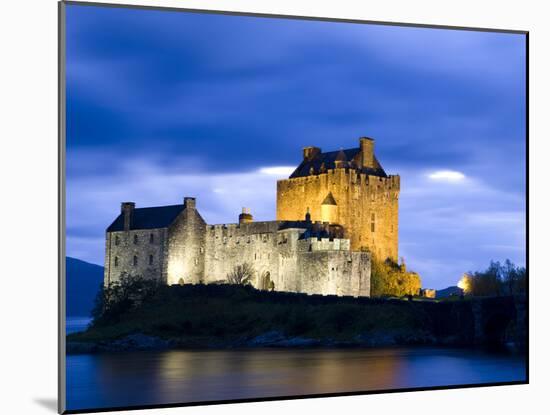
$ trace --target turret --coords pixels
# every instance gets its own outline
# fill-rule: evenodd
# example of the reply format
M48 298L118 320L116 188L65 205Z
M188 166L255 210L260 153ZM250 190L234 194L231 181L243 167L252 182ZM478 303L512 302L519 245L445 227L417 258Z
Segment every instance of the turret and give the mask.
M329 192L323 201L321 205L321 220L324 224L326 222L332 224L338 223L338 207L336 202L331 192Z
M248 223L254 222L253 221L253 217L250 212L250 209L245 207L242 208L242 212L239 216L239 224Z
M335 159L335 168L337 169L346 167L347 163L347 158L343 150L341 149L337 155L337 156Z

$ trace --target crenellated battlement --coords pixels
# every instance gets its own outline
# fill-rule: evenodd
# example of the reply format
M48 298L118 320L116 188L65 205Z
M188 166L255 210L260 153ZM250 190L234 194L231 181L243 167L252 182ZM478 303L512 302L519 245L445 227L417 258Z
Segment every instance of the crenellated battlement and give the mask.
M291 187L297 185L304 185L310 183L319 181L324 184L330 182L339 182L351 185L358 185L364 187L369 187L374 188L377 186L385 189L400 190L400 175L390 175L386 177L375 176L367 174L351 169L332 169L325 172L308 176L285 179L281 179L277 181L277 188L283 191L285 187Z
M319 251L350 251L350 239L336 238L332 239L328 238L323 238L311 237L313 238L308 238L301 241L302 248L306 251L314 252Z

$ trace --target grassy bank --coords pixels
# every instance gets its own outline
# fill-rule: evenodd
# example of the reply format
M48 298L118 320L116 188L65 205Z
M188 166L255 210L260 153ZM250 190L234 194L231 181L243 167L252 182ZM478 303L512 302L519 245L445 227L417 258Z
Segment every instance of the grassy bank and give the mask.
M139 305L134 305L105 320L99 320L85 332L68 335L69 344L110 344L131 335L140 334L160 339L175 347L229 347L259 345L317 344L322 345L365 345L439 343L444 342L467 343L473 340L473 318L469 301L446 303L394 300L313 296L298 294L258 291L250 287L223 285L161 286L151 298Z

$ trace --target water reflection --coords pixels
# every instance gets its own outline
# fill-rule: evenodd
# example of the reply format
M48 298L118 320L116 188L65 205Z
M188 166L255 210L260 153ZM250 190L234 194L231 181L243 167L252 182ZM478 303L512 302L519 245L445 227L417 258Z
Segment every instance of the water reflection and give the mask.
M362 350L291 350L273 349L218 351L183 351L145 352L67 356L68 408L74 409L190 402L360 391L525 380L525 369L523 357L488 354L476 351L428 348L410 349L389 348Z

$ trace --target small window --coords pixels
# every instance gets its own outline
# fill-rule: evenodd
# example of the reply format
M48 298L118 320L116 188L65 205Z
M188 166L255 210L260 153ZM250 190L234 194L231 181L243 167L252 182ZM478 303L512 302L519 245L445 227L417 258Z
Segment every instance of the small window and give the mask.
M152 245L154 242L154 234L151 233L149 237L149 241Z
M133 258L133 266L137 266L138 264L138 257L134 255Z
M149 265L153 265L153 259L154 261L153 255L149 255Z
M116 236L115 237L115 245L118 246L120 242L120 239L118 235Z
M135 245L138 244L138 235L134 235L133 240L133 242Z
M115 256L114 261L114 266L117 267L118 267L119 262L118 257Z
M371 215L371 232L375 232L375 215L373 212Z

